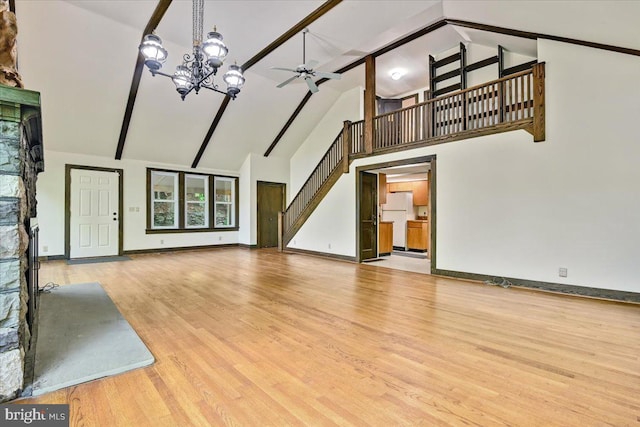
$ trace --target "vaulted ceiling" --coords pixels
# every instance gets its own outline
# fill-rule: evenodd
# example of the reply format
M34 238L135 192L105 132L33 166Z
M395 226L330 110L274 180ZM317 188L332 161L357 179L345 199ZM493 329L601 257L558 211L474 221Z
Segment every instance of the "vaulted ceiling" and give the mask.
M123 120L142 33L157 4L156 0L17 0L16 6L19 28L19 67L27 88L42 92L45 146L51 150L114 157ZM374 51L445 17L638 49L640 1L473 1L451 0L345 0L310 25L307 40L307 57L320 61L319 70L334 71ZM237 170L249 152L263 154L307 92L307 86L300 81L279 89L275 86L289 76L284 72L270 70L272 66L296 67L302 60L302 37L298 33L244 73L247 81L237 100L231 102L220 121L199 164L210 169ZM152 76L145 70L141 80L122 157L163 163L191 166L224 96L208 91L189 95L183 103L168 79ZM230 51L224 71L230 62L244 63L324 3L317 0L281 1L277 0L209 1L205 2L205 31L214 25L224 36ZM535 57L536 41L452 25L447 25L377 58L377 87L379 96L391 97L428 86L427 56L447 50L463 42L495 47L500 44L515 52ZM288 158L342 92L364 83L364 68L360 66L344 73L342 80L324 83L279 143L272 155ZM156 29L170 55L164 67L171 72L191 46L191 1L174 0ZM406 78L394 83L388 76L388 70L400 66L410 71Z

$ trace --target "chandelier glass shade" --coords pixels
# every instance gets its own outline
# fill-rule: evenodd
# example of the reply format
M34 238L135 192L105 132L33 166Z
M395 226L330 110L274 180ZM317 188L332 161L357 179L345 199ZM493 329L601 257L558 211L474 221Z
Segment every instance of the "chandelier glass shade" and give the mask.
M224 61L228 53L228 49L224 43L222 35L215 30L208 33L207 38L203 41L202 23L204 11L204 0L193 0L193 54L184 54L182 64L177 66L174 75L166 74L160 71L168 56L167 50L163 48L161 38L154 34L145 35L138 51L143 55L145 64L153 76L158 75L172 78L178 92L183 100L192 91L199 93L200 89L204 88L227 95L234 100L244 85L245 80L240 66L231 65L223 77L223 81L227 84L227 90L223 91L214 82L214 77Z

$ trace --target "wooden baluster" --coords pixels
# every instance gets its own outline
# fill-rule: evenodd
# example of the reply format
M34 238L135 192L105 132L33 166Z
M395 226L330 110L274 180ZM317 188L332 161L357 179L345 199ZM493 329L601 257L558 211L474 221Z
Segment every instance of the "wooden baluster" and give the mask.
M531 118L531 106L530 108L531 102L531 74L529 73L527 74L526 75L526 89L527 93L526 100L526 114L527 118Z
M499 85L497 84L493 84L492 87L492 99L490 107L491 112L492 116L492 124L495 125L498 123L499 113L498 101L499 91Z
M442 136L444 132L443 128L445 123L444 122L444 102L441 98L438 102L438 136Z
M474 91L474 126L473 124L474 129L480 128L479 127L479 120L481 112L480 102L480 92L478 88L477 87Z
M504 85L502 81L498 83L498 91L499 89L498 98L498 122L503 124L504 120Z
M507 121L511 121L512 112L511 103L512 98L511 93L512 89L511 80L508 80L505 82L506 86L506 100L505 111L506 109L505 120Z
M432 120L431 115L433 111L433 104L434 103L430 102L425 105L424 112L423 121L424 119L424 135L425 139L427 139L431 138L433 134L432 128Z
M451 131L451 123L450 119L451 113L451 97L447 95L446 102L446 115L445 120L446 126L445 133L450 135Z
M434 137L438 135L438 112L439 114L438 107L438 102L434 101L432 105L432 111L433 109L432 116L432 136Z
M458 94L455 98L455 113L456 117L455 128L455 132L460 132L463 130L462 101L462 94Z
M521 111L520 113L521 119L524 119L525 117L525 76L523 75L524 76L520 76L521 95L520 102L520 107Z
M489 85L485 85L484 88L486 94L483 103L483 107L485 119L485 122L486 126L490 126L490 110L489 105L491 97L491 86Z

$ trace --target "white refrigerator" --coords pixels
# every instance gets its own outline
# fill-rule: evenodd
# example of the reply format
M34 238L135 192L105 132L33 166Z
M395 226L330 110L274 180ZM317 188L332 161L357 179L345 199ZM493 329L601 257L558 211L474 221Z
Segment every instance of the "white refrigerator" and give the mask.
M406 232L407 228L406 226L407 220L414 220L416 217L412 199L414 195L410 192L387 193L387 203L382 205L382 221L393 221L393 246L407 250Z

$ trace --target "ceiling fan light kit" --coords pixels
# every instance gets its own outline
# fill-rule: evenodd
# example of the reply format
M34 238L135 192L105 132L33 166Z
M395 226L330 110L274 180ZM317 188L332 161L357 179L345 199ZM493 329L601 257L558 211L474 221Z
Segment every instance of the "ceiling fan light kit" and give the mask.
M271 69L292 72L297 74L277 85L278 88L282 88L296 79L303 78L307 84L311 92L315 93L319 91L317 84L313 81L312 77L318 77L330 79L340 79L341 75L337 73L329 73L316 71L312 68L319 63L313 59L306 63L306 34L310 32L307 27L302 31L303 39L303 49L302 64L294 68L271 67Z
M204 88L227 95L233 99L239 94L245 82L241 67L237 65L231 65L228 70L223 76L223 80L227 85L227 91L220 90L213 80L219 67L221 67L228 53L228 49L224 43L222 35L215 30L207 34L207 39L203 41L203 28L204 0L193 0L193 54L183 54L183 64L177 66L174 75L167 74L160 71L168 56L167 50L163 48L161 38L154 34L145 35L139 49L145 60L145 64L153 76L159 75L171 78L183 101L192 90L199 94L199 89Z

